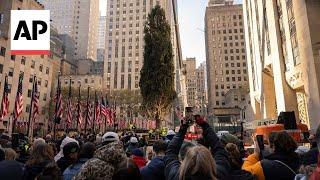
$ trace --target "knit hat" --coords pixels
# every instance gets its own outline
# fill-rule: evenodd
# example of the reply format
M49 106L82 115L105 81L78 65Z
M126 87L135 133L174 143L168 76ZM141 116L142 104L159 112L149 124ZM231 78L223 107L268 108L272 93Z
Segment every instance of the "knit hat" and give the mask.
M79 152L80 150L80 149L79 145L75 142L71 142L67 144L63 147L63 152L64 156L67 156L72 153Z
M77 143L79 142L74 139L69 137L65 137L67 138L64 138L60 146L60 150L58 154L54 157L54 160L57 161L62 157L64 157L63 152L63 147L67 144L71 142L75 142Z
M119 137L117 133L113 132L109 132L105 133L102 137L102 143L109 142L117 142L119 141Z
M130 139L130 143L138 143L138 141L136 137L131 137Z
M231 134L223 134L220 138L221 142L225 145L229 143L238 144L239 140L237 137Z
M131 153L131 154L136 156L143 157L144 155L141 149L137 148L136 148L132 150Z
M95 179L96 180L112 180L113 174L114 174L119 163L123 162L127 158L123 149L123 145L119 142L114 142L103 146L97 150L93 158L89 160L84 164L80 170L80 172L76 175L74 179L79 180Z
M173 130L169 130L167 134L169 136L175 135L175 132Z

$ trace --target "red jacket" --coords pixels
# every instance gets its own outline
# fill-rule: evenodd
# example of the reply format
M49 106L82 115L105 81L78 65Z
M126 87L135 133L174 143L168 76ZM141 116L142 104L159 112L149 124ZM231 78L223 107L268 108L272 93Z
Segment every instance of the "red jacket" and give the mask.
M146 166L147 160L146 162L145 158L138 156L132 155L132 159L139 168L139 169L145 166Z
M318 162L317 167L314 171L310 178L310 180L319 180L320 178L320 153L318 156Z

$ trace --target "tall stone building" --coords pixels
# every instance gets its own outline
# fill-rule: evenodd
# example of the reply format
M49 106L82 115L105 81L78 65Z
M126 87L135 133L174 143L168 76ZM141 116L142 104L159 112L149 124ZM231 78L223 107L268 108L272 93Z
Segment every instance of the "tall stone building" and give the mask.
M197 92L196 90L197 96L196 94L197 99L196 108L199 114L203 115L207 115L208 96L207 93L207 86L206 81L207 83L206 72L206 65L205 63L201 63L199 67L196 70L196 78Z
M105 51L106 51L104 67L104 81L105 89L109 91L124 89L135 90L139 88L140 71L143 65L144 37L144 23L146 22L148 14L155 5L158 4L165 10L167 20L171 28L171 35L174 58L175 72L175 87L178 97L178 101L176 105L180 107L180 109L184 109L186 102L185 78L182 72L182 58L177 14L177 0L138 0L134 1L120 0L108 0L107 5L106 40Z
M299 1L291 0L282 0L272 1L264 0L260 1L250 0L244 0L244 6L243 10L245 27L247 56L249 75L251 103L255 119L274 119L281 111L295 111L297 121L300 120L314 130L319 125L320 111L320 63L319 65L320 36L319 32L320 26L319 22L320 12L320 1L314 0L303 0Z
M184 68L186 71L186 82L187 96L187 100L188 106L196 107L197 91L197 87L196 70L196 59L194 58L186 58L183 63L184 67Z
M104 61L105 53L105 42L106 26L106 16L100 16L99 21L98 35L97 48L97 61Z
M27 121L31 105L31 97L33 81L35 76L37 77L38 89L40 93L39 96L39 102L40 112L35 121L36 127L44 127L43 130L47 127L49 118L48 109L49 102L52 97L53 82L57 80L55 78L56 76L54 67L60 68L60 64L62 57L62 41L53 33L54 29L51 28L51 53L49 56L29 55L28 56L14 55L10 55L10 11L19 9L24 10L41 10L45 8L35 0L26 0L22 1L18 0L8 0L0 2L0 75L0 99L2 99L4 86L5 77L6 73L8 75L9 93L9 97L10 105L9 110L10 114L5 117L3 122L0 123L4 125L4 131L11 133L14 104L16 96L18 85L19 74L24 73L23 86L23 100L24 104L22 113L20 116L16 125L28 122ZM60 70L56 70L57 73Z
M206 78L205 73L206 75L205 65L202 63L197 69L196 64L196 59L194 58L186 58L183 63L184 67L184 69L186 72L186 80L187 100L188 106L189 106L193 107L194 113L200 114L202 115L206 115L207 101L207 93L206 86L205 81L206 83Z
M45 7L45 9L51 10L51 17L53 26L58 29L59 34L69 34L75 41L75 53L74 55L76 59L91 59L96 60L97 56L98 24L99 26L99 0L39 0Z
M236 105L230 105L226 106L225 97L227 92L233 89L245 89L248 87L247 66L245 52L245 42L243 26L242 5L233 5L231 1L210 1L208 7L206 8L205 23L206 56L208 88L208 102L209 100L208 110L210 115L219 116L229 116L228 109L233 108L237 108ZM217 112L219 110L226 109L222 114ZM233 110L229 113L233 114Z

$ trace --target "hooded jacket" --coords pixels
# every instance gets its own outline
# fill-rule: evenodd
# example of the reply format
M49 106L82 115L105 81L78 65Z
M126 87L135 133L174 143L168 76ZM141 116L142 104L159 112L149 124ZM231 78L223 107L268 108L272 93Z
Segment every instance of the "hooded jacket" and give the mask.
M165 167L163 157L161 156L157 156L151 160L149 164L141 169L142 180L161 180L165 179L164 171Z
M228 159L228 154L222 146L217 136L209 125L206 121L205 123L201 125L203 132L203 136L210 147L211 153L216 163L217 174L217 178L221 179L228 175L230 169L230 165ZM188 125L181 125L179 132L177 133L169 144L164 158L165 166L165 176L167 180L179 180L179 169L181 165L178 157L179 151L182 145L185 135L187 131ZM206 177L200 177L196 174L189 178L192 179L206 179Z
M73 178L76 180L85 180L89 179L102 180L112 180L112 178L114 174L119 163L125 161L126 159L127 158L123 149L123 145L119 142L115 142L106 145L98 149L95 153L94 157L86 162L82 167L79 173Z
M263 160L259 161L258 155L254 154L250 155L244 163L242 167L242 169L243 169L250 172L257 177L258 180L293 180L296 175L300 166L300 160L299 156L295 153L287 154L275 152L267 156Z

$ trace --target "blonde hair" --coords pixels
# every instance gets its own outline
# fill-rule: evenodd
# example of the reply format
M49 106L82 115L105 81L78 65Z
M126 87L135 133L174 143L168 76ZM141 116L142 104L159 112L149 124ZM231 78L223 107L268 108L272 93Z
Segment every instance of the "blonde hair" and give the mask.
M5 159L8 160L14 160L18 157L16 152L11 148L6 148L4 149L5 153Z
M182 163L179 172L179 180L183 180L187 179L186 177L192 176L196 176L207 177L206 179L216 180L216 165L214 160L209 150L203 146L195 146L188 149L188 150Z

